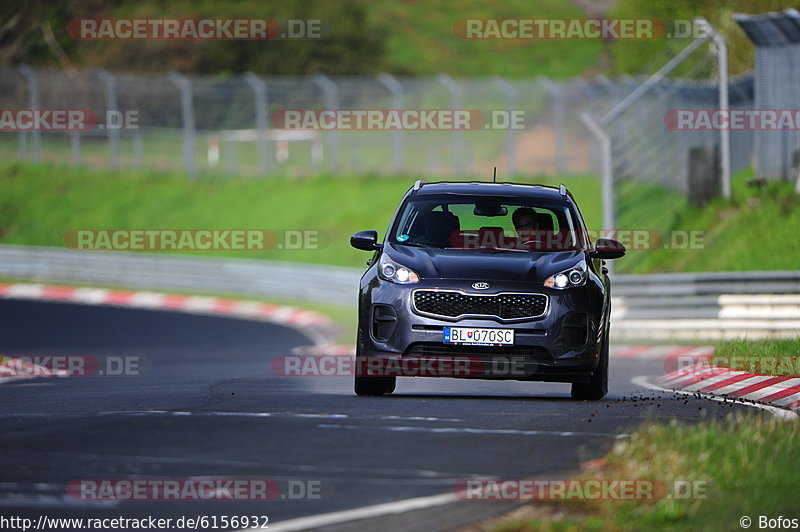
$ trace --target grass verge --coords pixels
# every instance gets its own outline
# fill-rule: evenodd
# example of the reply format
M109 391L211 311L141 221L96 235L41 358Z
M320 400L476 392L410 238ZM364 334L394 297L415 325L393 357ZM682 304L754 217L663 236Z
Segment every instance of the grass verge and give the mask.
M263 251L180 251L185 254L201 254L362 267L368 255L349 246L349 236L358 230L375 229L383 235L403 194L413 183L414 177L326 176L301 180L278 176L265 179L203 179L192 183L181 174L123 171L116 172L72 167L15 163L0 167L0 241L4 243L64 247L66 231L84 229L224 229L314 230L320 233L320 249L274 249ZM564 181L579 203L588 228L600 227L599 180L591 176L548 177L518 177L517 182L555 185ZM633 228L652 212L664 212L657 208L670 194L661 188L647 185L628 185L626 189L638 199L620 217L620 225Z
M768 182L764 187L751 187L746 183L755 176L750 169L735 175L733 182L733 200L718 198L703 207L682 206L676 210L677 215L670 229L683 234L693 231L703 231L700 249L689 246L671 246L640 253L620 261L620 272L640 273L657 272L732 271L763 270L795 270L800 253L800 197L794 193L793 184L785 181Z
M205 177L193 183L180 174L125 170L117 172L62 166L17 163L0 165L0 243L64 247L65 232L72 229L238 229L317 231L321 241L317 249L275 249L260 251L179 251L183 253L363 267L367 254L349 247L349 236L360 229L377 229L382 236L402 195L416 178L408 176L325 176L303 179L275 175L265 179L229 179ZM665 246L650 250L632 250L616 264L618 273L795 269L800 252L800 199L789 182L773 182L761 189L746 186L753 172L742 172L734 179L734 200L718 199L703 207L688 206L684 197L657 185L628 182L619 183L618 227L626 230L655 230L663 235ZM518 177L517 182L551 184L566 183L580 206L589 229L601 228L600 183L596 177L579 175L550 178L539 176ZM695 231L703 234L700 248L686 245L688 240L674 241L674 234L687 235Z
M800 337L792 339L774 339L753 341L741 340L723 342L716 347L713 362L716 365L758 374L791 377L800 377Z
M703 531L742 530L739 523L740 517L749 516L753 529L758 529L759 516L797 518L796 472L800 466L800 431L796 422L779 420L761 415L738 415L725 420L692 425L676 422L666 424L648 423L637 430L627 442L619 442L608 456L603 467L579 478L646 479L664 486L668 492L674 489L675 481L692 483L692 497L686 499L678 498L678 492L650 501L561 502L528 505L514 517L500 520L492 529L499 532L566 531L578 532L663 530L670 531Z

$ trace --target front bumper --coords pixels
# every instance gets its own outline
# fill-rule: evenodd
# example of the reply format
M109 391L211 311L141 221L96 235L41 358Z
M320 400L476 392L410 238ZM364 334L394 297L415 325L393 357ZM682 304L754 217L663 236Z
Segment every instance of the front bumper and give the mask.
M467 357L479 370L466 374L429 374L425 376L473 377L492 379L535 380L563 382L587 382L597 367L608 311L604 303L605 287L592 275L584 286L564 290L550 289L522 282L493 283L490 290L471 289L471 281L461 280L427 279L412 285L399 285L366 275L362 282L360 300L358 357L379 358L387 362L405 363L415 359L451 357ZM475 295L497 294L502 292L539 293L548 297L546 312L538 318L519 320L505 320L495 317L465 317L460 319L442 318L423 315L414 308L412 292L420 289L456 290ZM443 329L450 326L514 329L514 346L468 346L443 343Z

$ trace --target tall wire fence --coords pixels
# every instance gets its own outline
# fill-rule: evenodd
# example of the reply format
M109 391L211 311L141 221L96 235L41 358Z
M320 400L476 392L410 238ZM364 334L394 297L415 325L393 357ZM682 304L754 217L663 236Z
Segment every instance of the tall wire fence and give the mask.
M701 187L712 195L731 188L725 177L751 165L767 178L788 178L800 165L800 134L796 131L766 131L670 128L668 117L677 110L800 108L800 32L775 40L774 32L753 30L764 20L736 17L757 46L756 74L727 80L724 43L714 31L687 41L682 51L666 46L639 76L578 78L568 80L483 78L458 80L443 74L427 77L394 77L387 74L371 77L277 77L252 74L221 76L62 70L0 67L0 109L87 109L101 118L130 111L137 113L135 127L98 127L84 131L0 131L0 157L112 168L146 168L185 173L191 178L255 177L366 174L465 179L490 176L494 166L504 179L516 176L603 174L604 228L614 228L643 194L666 194L659 224L668 227L671 215ZM287 110L370 110L416 109L477 110L488 116L495 112L519 112L525 117L520 127L461 130L355 130L285 129L274 118ZM786 32L787 21L773 22L776 16L800 21L795 12L768 16L768 21ZM645 223L628 217L625 224L643 227Z
M24 68L0 68L0 109L79 109L94 112L102 124L109 112L136 112L136 123L119 128L104 127L83 131L0 131L0 154L5 159L19 159L113 168L145 168L185 172L190 176L248 176L336 174L401 174L466 178L490 175L494 166L502 176L583 174L597 171L599 150L580 118L581 111L597 112L614 104L642 81L638 77L611 81L603 77L560 81L545 79L454 79L444 75L420 78L390 77L262 77L251 74L225 77L95 71L69 71ZM716 88L711 80L684 80L664 83L618 122L617 163L625 174L686 191L682 159L670 159L663 147L675 144L678 150L711 136L663 135L664 113L671 107L713 104ZM273 118L282 111L303 109L473 109L488 117L495 111L519 112L525 118L519 129L354 131L293 130L277 128ZM658 158L665 159L674 167L666 173Z

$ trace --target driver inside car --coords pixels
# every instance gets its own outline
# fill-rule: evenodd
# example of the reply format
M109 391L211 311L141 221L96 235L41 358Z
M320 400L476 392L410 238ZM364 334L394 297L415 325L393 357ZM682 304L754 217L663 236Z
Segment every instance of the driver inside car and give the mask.
M519 207L512 213L512 221L519 238L522 243L537 239L537 233L540 229L538 219L538 214L534 209L527 207Z

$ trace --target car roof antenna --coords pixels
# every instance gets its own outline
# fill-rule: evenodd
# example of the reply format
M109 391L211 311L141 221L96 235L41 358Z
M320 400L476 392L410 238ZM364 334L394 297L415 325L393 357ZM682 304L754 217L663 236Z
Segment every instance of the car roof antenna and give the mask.
M497 168L495 165L493 175L493 183L496 183L496 174Z

